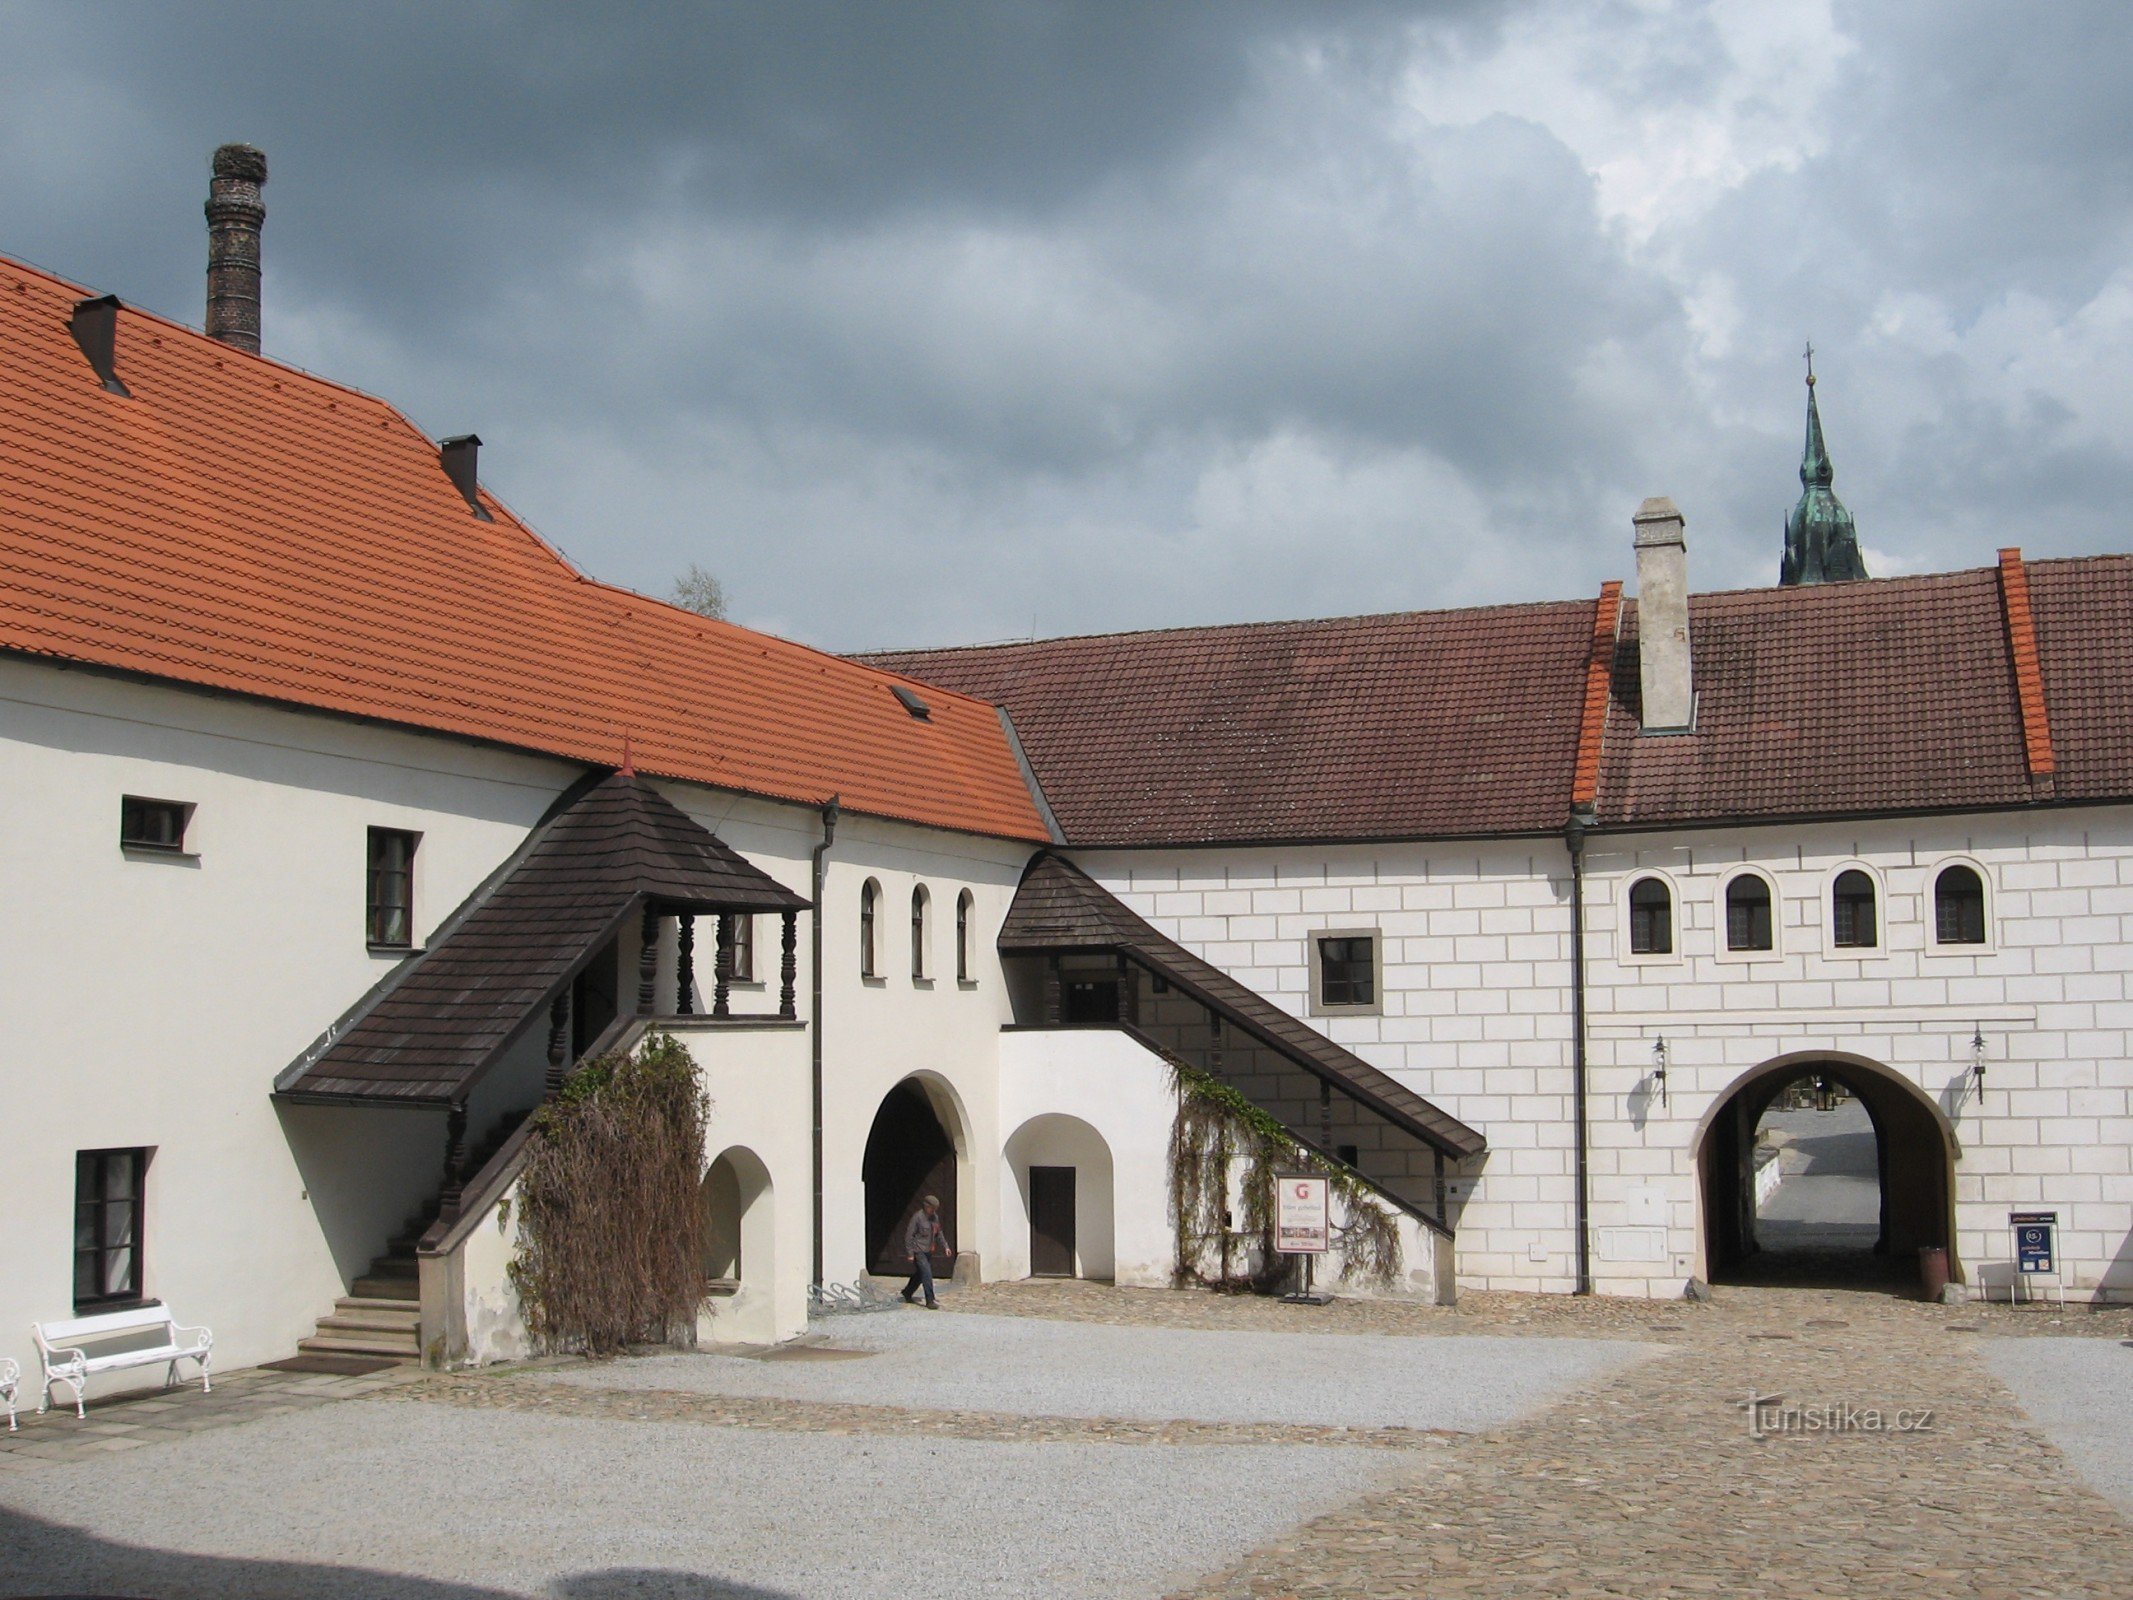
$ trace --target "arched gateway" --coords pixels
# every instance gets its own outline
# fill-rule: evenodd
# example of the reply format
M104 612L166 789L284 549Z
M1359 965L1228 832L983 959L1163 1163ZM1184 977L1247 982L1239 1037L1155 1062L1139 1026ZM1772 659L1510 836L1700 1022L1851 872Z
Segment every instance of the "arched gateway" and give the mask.
M1765 1244L1757 1238L1755 1143L1759 1123L1785 1086L1807 1077L1841 1087L1857 1099L1873 1125L1880 1198L1878 1236L1872 1246L1892 1277L1913 1278L1919 1249L1936 1246L1946 1249L1951 1277L1962 1276L1954 1255L1953 1168L1959 1147L1943 1112L1916 1085L1881 1065L1863 1058L1821 1053L1803 1053L1775 1058L1747 1074L1708 1112L1697 1141L1702 1247L1706 1278L1716 1283L1755 1274Z
M905 1229L927 1193L939 1196L946 1238L960 1247L967 1243L958 1232L959 1143L953 1101L943 1092L939 1106L923 1080L910 1077L891 1090L878 1109L867 1140L862 1165L865 1199L867 1271L901 1277L911 1270L902 1250ZM945 1271L947 1263L936 1260L936 1270Z

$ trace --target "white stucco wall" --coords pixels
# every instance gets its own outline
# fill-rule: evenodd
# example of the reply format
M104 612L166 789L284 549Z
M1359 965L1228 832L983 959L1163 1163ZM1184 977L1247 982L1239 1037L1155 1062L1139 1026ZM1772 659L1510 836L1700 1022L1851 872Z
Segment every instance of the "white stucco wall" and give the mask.
M1604 1292L1671 1295L1704 1266L1695 1146L1708 1114L1759 1064L1819 1051L1885 1065L1948 1118L1962 1148L1955 1172L1958 1258L1970 1272L2004 1270L2010 1207L2059 1209L2074 1293L2133 1293L2133 1118L2128 973L2133 967L2133 817L2117 808L1710 831L1659 837L1594 835L1588 845L1587 932L1595 1284ZM1569 1290L1575 1261L1568 855L1558 841L1092 853L1076 859L1156 926L1299 1016L1309 1016L1308 949L1316 931L1374 929L1385 945L1381 1014L1309 1017L1314 1025L1487 1135L1491 1151L1452 1185L1460 1282L1479 1287ZM1778 890L1779 950L1755 960L1721 950L1723 883L1745 863L1767 872ZM1973 862L1988 882L1989 943L1944 949L1932 943L1930 880L1952 859ZM1854 954L1829 947L1827 897L1835 871L1858 862L1883 885L1881 946ZM1626 951L1626 892L1645 871L1664 871L1677 890L1677 953L1635 958ZM1972 1030L1982 1029L1990 1059L1983 1103L1965 1090ZM1652 1093L1653 1045L1664 1036L1671 1057L1665 1106Z
M7 775L0 841L0 966L0 1116L12 1131L0 1170L0 1350L35 1372L29 1323L70 1314L75 1151L148 1146L145 1292L215 1331L217 1364L228 1367L288 1354L409 1209L408 1184L442 1135L437 1119L417 1113L276 1110L271 1079L397 959L368 952L363 938L366 830L374 825L417 830L416 928L419 939L507 855L571 775L562 765L475 746L15 660L0 661L0 767ZM194 804L185 858L158 857L119 849L120 798L127 793Z

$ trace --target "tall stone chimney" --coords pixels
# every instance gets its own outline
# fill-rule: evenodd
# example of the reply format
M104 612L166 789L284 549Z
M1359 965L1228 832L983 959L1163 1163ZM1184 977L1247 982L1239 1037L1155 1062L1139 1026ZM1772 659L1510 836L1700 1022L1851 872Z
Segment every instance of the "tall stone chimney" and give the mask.
M1694 716L1693 678L1688 624L1685 519L1669 498L1655 497L1644 500L1633 517L1638 585L1638 622L1643 732L1689 732Z
M213 152L210 194L204 209L209 228L209 255L205 331L213 338L256 355L261 347L261 235L266 212L261 191L269 173L263 152L244 144L225 144Z

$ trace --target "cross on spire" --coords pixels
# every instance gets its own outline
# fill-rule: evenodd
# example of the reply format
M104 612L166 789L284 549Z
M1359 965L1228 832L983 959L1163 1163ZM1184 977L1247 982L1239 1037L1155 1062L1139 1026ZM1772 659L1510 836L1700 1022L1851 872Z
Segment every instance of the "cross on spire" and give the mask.
M1811 389L1816 382L1812 364L1814 351L1810 340L1805 346L1803 353L1807 366L1806 382Z

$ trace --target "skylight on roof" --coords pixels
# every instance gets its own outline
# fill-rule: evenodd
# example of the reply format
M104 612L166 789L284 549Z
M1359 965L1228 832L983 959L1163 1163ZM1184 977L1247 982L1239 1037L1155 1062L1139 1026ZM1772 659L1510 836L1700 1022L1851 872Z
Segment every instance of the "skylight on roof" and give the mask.
M930 720L930 707L919 695L910 689L900 685L891 685L891 691L912 718L919 720Z

